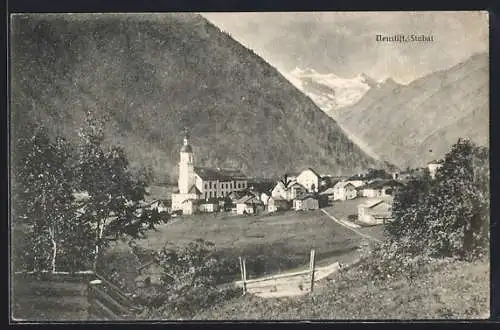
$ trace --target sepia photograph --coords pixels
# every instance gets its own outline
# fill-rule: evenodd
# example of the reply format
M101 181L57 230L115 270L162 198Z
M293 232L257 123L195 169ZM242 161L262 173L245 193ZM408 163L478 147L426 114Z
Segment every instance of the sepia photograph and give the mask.
M381 11L361 12L329 11L321 12L47 13L18 13L10 15L9 48L10 210L9 225L9 311L11 323L47 322L236 320L485 320L490 318L490 164L489 17L487 11Z

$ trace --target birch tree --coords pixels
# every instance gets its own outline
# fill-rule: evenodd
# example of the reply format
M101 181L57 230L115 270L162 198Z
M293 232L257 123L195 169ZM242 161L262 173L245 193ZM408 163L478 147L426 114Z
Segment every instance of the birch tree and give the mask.
M23 251L13 251L14 254L25 254L20 268L32 268L28 270L48 270L55 272L58 265L58 258L62 249L61 245L65 234L64 229L72 219L72 176L71 159L72 151L70 146L64 139L59 137L52 142L44 128L37 128L31 135L18 139L14 167L13 196L12 225L21 228L15 235L24 235Z
M136 238L144 236L147 229L150 229L166 219L159 216L158 211L149 209L145 203L146 189L145 183L134 179L128 168L129 164L123 149L117 146L106 148L104 144L104 122L89 111L84 127L80 130L80 142L77 166L77 185L80 191L85 192L88 198L80 204L82 211L79 216L81 221L90 225L94 234L91 242L94 246L93 261L93 269L97 268L99 258L103 249L112 241L129 237Z

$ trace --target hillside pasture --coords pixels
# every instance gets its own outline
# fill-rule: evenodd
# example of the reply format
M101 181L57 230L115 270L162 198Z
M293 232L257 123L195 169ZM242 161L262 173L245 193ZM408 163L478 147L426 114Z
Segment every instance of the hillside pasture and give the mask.
M423 273L411 283L400 276L376 282L361 276L359 266L349 270L344 274L339 274L331 281L325 281L322 285L318 285L312 295L270 299L249 295L237 298L222 305L201 312L193 319L202 320L250 320L261 319L278 320L307 319L326 320L330 319L343 320L379 320L390 319L394 320L437 319L487 319L490 315L489 297L490 291L489 281L490 275L489 262L485 261L475 262L435 262L428 265Z

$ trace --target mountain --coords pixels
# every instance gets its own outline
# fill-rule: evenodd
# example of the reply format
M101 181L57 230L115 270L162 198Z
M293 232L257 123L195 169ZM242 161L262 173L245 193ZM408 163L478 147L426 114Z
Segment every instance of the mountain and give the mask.
M334 112L326 110L342 126L367 144L369 148L381 158L401 167L423 165L430 160L442 157L460 137L468 137L478 144L487 145L489 140L489 60L487 54L478 54L448 69L433 73L416 80L407 85L400 85L391 80L386 81L368 91L357 103Z
M336 109L354 104L372 87L376 85L376 82L365 74L361 74L352 78L342 78L332 73L326 74L319 73L313 69L300 70L302 69L296 68L284 76L307 95L322 109L327 112L335 111Z
M15 15L12 21L12 73L11 135L15 144L17 137L26 133L27 124L35 122L46 125L53 134L61 134L75 142L86 111L91 110L107 118L105 143L123 146L130 160L132 169L151 168L158 181L175 179L177 174L178 151L182 141L183 127L189 128L197 166L238 167L250 176L276 176L288 171L296 171L310 166L321 172L346 175L378 164L351 141L333 119L329 117L270 65L199 15L178 13L153 15L103 14L77 14Z

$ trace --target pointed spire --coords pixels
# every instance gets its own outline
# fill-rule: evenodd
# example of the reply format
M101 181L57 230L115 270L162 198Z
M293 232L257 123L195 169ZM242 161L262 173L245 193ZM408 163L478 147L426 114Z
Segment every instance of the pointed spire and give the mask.
M184 129L184 145L188 145L189 143L189 132L187 128L185 126Z

